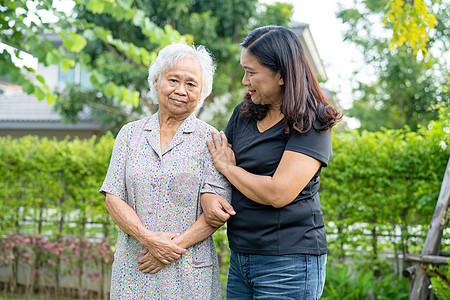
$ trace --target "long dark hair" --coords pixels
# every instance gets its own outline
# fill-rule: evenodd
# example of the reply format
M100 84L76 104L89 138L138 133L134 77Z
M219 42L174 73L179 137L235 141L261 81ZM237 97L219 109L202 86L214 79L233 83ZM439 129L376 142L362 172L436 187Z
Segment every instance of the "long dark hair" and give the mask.
M280 109L284 117L284 129L288 134L291 128L300 133L308 133L313 127L320 132L330 130L343 116L333 107L322 91L307 59L302 46L297 36L291 31L281 26L263 26L252 31L240 45L245 48L258 59L260 63L275 72L279 71L284 81L283 96ZM249 94L247 93L241 106L241 115L251 119L262 120L266 115L270 105L259 105L252 102Z

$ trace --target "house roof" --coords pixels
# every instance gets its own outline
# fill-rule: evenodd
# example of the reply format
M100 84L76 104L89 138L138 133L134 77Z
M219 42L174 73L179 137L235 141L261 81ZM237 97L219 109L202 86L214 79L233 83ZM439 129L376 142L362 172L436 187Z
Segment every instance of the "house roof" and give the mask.
M80 122L76 124L65 123L60 115L54 111L52 106L48 105L46 101L39 101L32 95L21 92L20 93L6 94L0 95L0 129L28 129L77 130L99 130L99 126L89 114L89 113L85 111L80 114Z
M298 36L300 40L305 52L308 59L313 69L313 71L316 77L321 80L327 80L327 77L325 69L313 39L311 32L309 28L309 24L298 22L293 21L289 23L290 29Z

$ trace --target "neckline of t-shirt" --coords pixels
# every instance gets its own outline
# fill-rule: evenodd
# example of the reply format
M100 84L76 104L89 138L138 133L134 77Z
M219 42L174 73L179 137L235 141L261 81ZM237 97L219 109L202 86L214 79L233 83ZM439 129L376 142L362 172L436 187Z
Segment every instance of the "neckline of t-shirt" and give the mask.
M261 130L260 132L257 125L257 121L254 121L254 127L257 133L259 134L263 134L271 130L276 127L281 123L283 123L284 118L283 118L277 122L277 123L265 130L261 132Z

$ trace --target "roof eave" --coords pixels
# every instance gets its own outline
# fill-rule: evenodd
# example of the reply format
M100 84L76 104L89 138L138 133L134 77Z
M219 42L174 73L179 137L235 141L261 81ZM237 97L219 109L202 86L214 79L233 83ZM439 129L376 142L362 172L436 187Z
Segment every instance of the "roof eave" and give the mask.
M296 22L291 22L289 25L291 30L298 36L300 40L314 73L319 80L324 81L328 79L324 66L321 59L314 41L308 24L304 23Z

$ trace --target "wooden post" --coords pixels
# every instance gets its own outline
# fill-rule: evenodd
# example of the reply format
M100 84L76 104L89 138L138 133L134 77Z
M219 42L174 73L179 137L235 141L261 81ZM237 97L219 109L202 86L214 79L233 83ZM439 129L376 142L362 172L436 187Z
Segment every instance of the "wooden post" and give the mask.
M428 233L422 250L421 255L437 255L440 250L441 241L443 233L443 227L445 223L445 216L450 200L450 159L449 159L444 176L439 196ZM420 264L415 271L415 276L410 296L410 300L420 300L423 293L426 295L428 294L428 287L425 283L428 279L425 272L427 266L424 264Z
M446 259L447 261L447 257L442 256L428 255L418 255L406 254L406 255L405 259L409 261L437 265L445 265L447 264Z
M417 266L416 265L412 265L414 266L411 266L407 268L403 271L403 276L407 278L408 278L412 277L415 273L415 270Z

